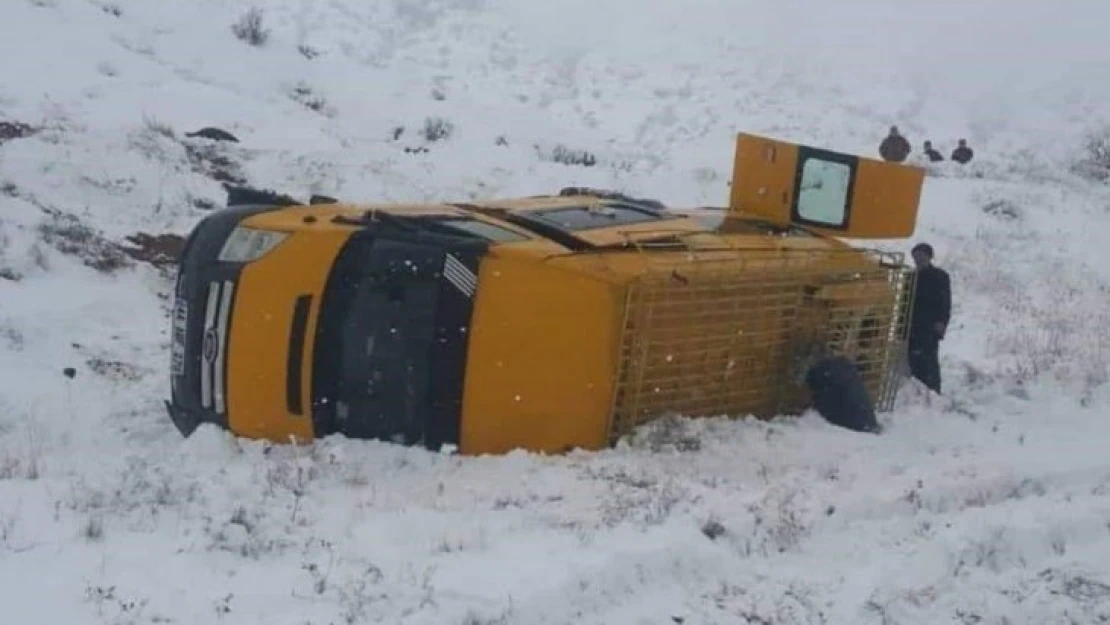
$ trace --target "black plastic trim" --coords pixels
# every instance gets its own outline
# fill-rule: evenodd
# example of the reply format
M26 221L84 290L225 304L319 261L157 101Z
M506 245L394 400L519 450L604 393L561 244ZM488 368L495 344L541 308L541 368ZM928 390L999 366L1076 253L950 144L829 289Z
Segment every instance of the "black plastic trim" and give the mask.
M297 415L303 415L303 405L302 370L304 358L304 349L308 317L312 301L312 295L300 295L294 303L294 309L288 344L286 383L286 397L287 409L290 414Z
M171 392L166 407L171 419L182 434L186 437L202 423L210 423L226 428L228 424L225 401L225 415L202 407L200 393L200 369L202 356L204 309L208 286L211 282L232 281L237 289L243 265L236 263L226 263L216 260L219 252L232 230L249 216L282 209L276 205L240 205L211 213L194 226L180 255L174 295L187 301L189 310L186 325L186 341L184 358L185 370L182 376L171 376ZM235 302L233 298L229 315L229 329L235 314ZM233 337L227 335L224 349L230 349ZM224 359L223 375L226 385L228 359ZM225 386L225 396L232 390Z

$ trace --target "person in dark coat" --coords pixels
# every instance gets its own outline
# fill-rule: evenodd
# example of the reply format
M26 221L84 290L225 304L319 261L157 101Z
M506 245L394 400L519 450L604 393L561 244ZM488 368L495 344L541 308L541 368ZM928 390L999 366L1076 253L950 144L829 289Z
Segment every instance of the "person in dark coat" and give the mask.
M902 162L908 157L912 150L910 145L906 138L901 135L897 126L891 126L888 136L882 141L879 147L879 152L882 158L889 162Z
M933 249L928 243L919 243L911 251L916 267L915 289L908 345L908 359L912 375L936 393L941 393L941 379L939 363L939 343L945 337L951 314L951 296L950 279L948 273L932 264L934 253Z
M944 159L943 155L933 148L931 141L924 141L924 153L930 162L936 162L943 161Z
M962 138L958 140L958 147L953 152L950 159L961 164L966 164L972 160L974 153L967 145L966 139Z

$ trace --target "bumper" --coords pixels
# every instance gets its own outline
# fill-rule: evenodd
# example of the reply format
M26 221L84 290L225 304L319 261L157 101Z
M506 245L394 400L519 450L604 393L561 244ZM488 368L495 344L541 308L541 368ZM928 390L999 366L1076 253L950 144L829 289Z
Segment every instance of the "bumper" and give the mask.
M171 321L171 398L165 402L170 419L184 436L189 436L201 423L211 423L226 428L228 423L226 385L228 332L232 318L236 286L243 266L236 263L223 263L216 260L219 251L232 229L248 216L273 209L269 207L239 207L223 210L206 218L195 227L184 247L178 270Z
M190 436L203 421L203 415L185 409L171 401L167 400L164 403L168 414L173 424L184 437Z

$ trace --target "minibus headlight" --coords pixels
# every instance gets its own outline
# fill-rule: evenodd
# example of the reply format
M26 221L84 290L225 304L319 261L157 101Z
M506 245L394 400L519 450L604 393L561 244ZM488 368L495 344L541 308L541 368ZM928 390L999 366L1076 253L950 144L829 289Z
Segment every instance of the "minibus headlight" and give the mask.
M260 258L278 245L287 238L288 234L283 232L261 230L244 227L236 227L231 233L222 248L217 259L222 262L251 262Z

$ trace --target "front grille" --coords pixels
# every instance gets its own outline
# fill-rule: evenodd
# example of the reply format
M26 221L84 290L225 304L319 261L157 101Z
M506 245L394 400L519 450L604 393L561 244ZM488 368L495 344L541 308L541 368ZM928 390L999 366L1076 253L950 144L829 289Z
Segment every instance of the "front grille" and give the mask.
M206 409L211 409L220 414L224 414L226 409L225 371L227 336L232 302L235 284L226 280L219 282L210 282L208 288L202 332L200 363L201 406Z

